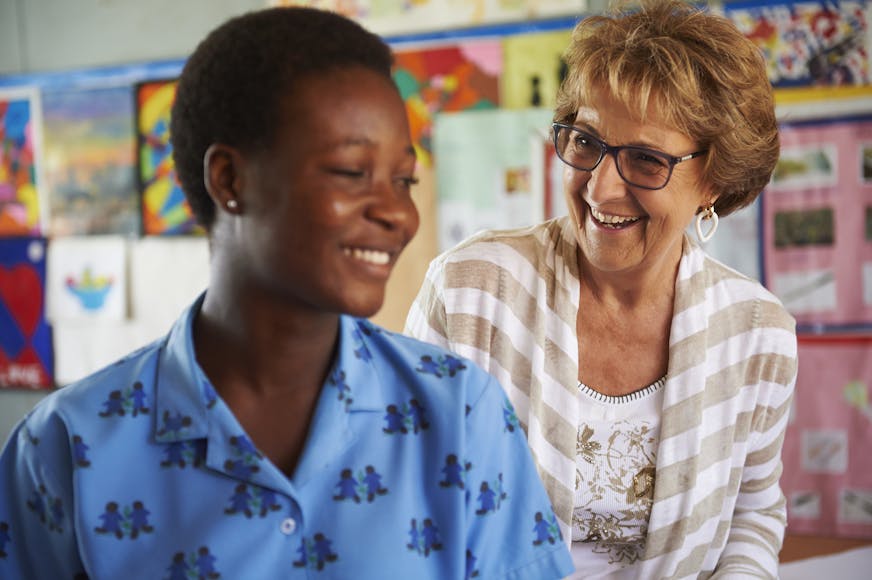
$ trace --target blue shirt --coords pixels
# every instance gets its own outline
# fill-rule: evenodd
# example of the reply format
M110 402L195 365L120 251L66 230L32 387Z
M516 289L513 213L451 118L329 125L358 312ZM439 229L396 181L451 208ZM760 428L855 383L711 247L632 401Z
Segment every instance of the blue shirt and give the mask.
M167 336L99 372L44 399L15 429L0 458L0 579L59 579L84 574L93 579L146 579L412 578L421 579L560 578L572 572L571 561L512 408L496 381L469 361L430 345L387 332L363 320L341 316L338 354L318 399L304 452L291 479L259 452L195 361L191 324L203 297L181 317Z

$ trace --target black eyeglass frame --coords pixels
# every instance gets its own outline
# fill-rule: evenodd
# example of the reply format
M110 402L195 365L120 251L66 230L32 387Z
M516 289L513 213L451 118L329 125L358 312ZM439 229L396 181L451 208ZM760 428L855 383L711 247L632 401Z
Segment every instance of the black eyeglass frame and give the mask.
M674 156L662 151L634 145L618 146L613 146L583 130L571 125L554 122L552 125L553 141L558 158L567 165L577 170L591 172L600 164L607 154L612 154L619 176L629 185L648 190L659 190L665 188L668 184L676 164L705 155L709 150L701 150L682 156ZM663 184L657 187L645 186L630 181L624 174L621 168L621 164L618 160L618 154L623 150L641 151L663 160L668 164L668 173ZM562 128L571 132L579 133L598 145L600 149L600 156L590 168L580 167L571 163L564 158L558 143L558 136Z

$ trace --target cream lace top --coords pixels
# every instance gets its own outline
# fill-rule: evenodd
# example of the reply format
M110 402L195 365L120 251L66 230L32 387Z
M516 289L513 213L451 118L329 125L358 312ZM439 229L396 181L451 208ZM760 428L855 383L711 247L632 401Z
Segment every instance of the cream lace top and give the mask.
M577 435L576 454L575 500L572 518L572 554L577 572L570 578L635 578L634 568L644 553L647 527L651 509L655 479L655 456L658 442L664 378L643 389L624 396L614 397L601 394L579 382L581 418Z

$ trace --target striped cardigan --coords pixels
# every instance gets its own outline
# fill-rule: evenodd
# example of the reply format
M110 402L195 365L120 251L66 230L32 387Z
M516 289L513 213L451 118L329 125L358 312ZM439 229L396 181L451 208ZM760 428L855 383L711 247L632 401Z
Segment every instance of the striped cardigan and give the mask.
M690 238L685 237L677 278L659 446L657 453L655 490L640 578L687 578L744 575L767 578L777 576L778 557L786 520L785 500L778 483L782 467L780 455L797 368L795 322L778 300L758 283L708 257ZM434 259L406 321L406 333L451 349L477 362L500 380L513 403L568 543L574 495L576 443L579 415L576 319L579 297L579 275L572 221L566 216L529 228L480 234Z

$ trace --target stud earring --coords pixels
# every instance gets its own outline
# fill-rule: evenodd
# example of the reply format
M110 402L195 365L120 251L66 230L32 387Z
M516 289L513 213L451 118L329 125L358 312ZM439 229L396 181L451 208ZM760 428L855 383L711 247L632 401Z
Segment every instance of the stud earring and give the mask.
M696 233L698 238L701 243L706 243L713 237L718 226L719 220L718 216L714 209L714 205L712 203L703 211L697 214L695 224ZM708 232L703 233L702 228L702 222L705 221L711 220L711 224Z
M232 210L233 211L237 210L239 205L237 200L235 199L230 199L226 202L226 206L228 210Z

